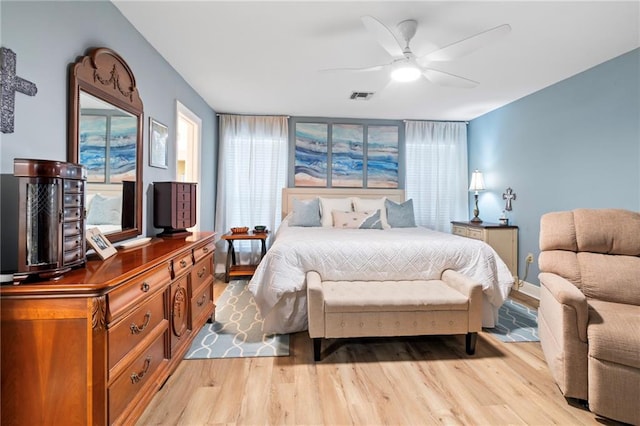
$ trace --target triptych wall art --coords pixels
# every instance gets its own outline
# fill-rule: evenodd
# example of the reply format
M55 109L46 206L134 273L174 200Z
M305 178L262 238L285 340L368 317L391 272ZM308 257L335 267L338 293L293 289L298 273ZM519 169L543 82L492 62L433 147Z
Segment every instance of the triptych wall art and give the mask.
M296 187L337 187L360 188L398 188L398 156L399 134L398 126L388 125L341 124L327 123L306 123L298 122L295 128L295 170L294 183Z

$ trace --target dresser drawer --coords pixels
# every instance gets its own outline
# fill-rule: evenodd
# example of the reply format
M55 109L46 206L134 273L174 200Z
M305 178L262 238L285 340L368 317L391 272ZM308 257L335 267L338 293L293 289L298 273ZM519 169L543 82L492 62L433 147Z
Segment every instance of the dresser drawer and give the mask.
M190 194L191 190L194 186L194 184L190 183L176 183L176 190L178 194L185 193Z
M172 269L174 278L180 276L185 273L188 272L193 263L192 256L191 252L189 252L180 257L172 260Z
M147 384L153 384L153 379L158 369L166 363L165 350L165 345L166 333L162 333L151 343L149 347L145 350L125 368L123 372L111 385L108 389L109 413L109 424L116 422L119 416L123 413L130 401L136 400L140 393L144 391Z
M81 208L79 207L65 207L63 211L63 214L65 221L74 220L80 220L84 214Z
M65 193L64 196L64 206L67 207L77 207L81 206L84 195L79 193Z
M84 186L84 181L80 180L69 179L65 179L64 182L63 186L65 194L66 193L76 193L83 192Z
M214 242L211 242L206 245L193 250L193 255L195 262L197 262L205 256L214 253L215 249L215 245Z
M69 251L65 251L64 254L64 264L67 265L74 262L84 259L84 254L81 247L77 247L79 248Z
M209 281L213 279L213 274L212 257L208 257L198 262L194 267L191 272L191 287L194 294L199 291L202 285Z
M82 222L78 221L69 221L71 222L67 222L63 223L63 233L65 237L70 236L74 236L79 234L81 230Z
M108 303L107 322L111 322L125 311L132 308L136 304L140 303L144 299L167 286L171 280L171 274L170 265L167 263L158 266L143 274L128 281L108 294L107 305Z
M74 236L69 236L64 238L64 250L67 251L77 250L81 249L82 243L82 238L79 234Z
M159 324L163 324L166 330L168 322L165 318L164 300L165 292L159 292L153 297L124 318L115 325L109 328L108 333L109 348L108 349L108 365L110 370L128 353L154 330Z
M190 327L194 330L199 327L202 322L201 317L210 311L210 310L213 305L213 297L212 282L210 279L207 284L201 287L197 293L191 298L191 318L193 322Z

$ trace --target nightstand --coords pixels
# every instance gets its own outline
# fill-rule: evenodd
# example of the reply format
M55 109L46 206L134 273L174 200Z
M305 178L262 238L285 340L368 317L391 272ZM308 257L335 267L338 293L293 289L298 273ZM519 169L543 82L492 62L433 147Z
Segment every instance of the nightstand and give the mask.
M452 221L452 234L483 241L492 247L506 264L514 277L518 276L518 227L510 225L503 225L485 222L478 223L459 221Z
M266 253L266 240L268 236L268 232L257 233L257 232L251 231L247 233L234 233L230 232L222 235L222 239L227 241L228 245L227 257L225 271L225 282L229 282L230 277L252 277L258 264L242 265L237 264L234 245L234 241L241 240L261 240L261 260Z

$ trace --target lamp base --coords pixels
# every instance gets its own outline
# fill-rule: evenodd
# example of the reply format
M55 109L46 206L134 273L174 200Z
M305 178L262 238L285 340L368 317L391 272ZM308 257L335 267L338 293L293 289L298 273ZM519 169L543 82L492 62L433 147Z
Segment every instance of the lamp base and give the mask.
M480 218L476 216L477 217L475 217L469 221L472 223L480 223L484 222Z

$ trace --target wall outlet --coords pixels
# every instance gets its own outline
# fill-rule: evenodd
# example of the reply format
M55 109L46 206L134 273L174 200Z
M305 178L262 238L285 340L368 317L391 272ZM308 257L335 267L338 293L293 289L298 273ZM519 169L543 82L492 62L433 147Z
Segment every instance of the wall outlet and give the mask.
M532 253L528 253L525 259L526 263L533 263L534 259L534 258Z

